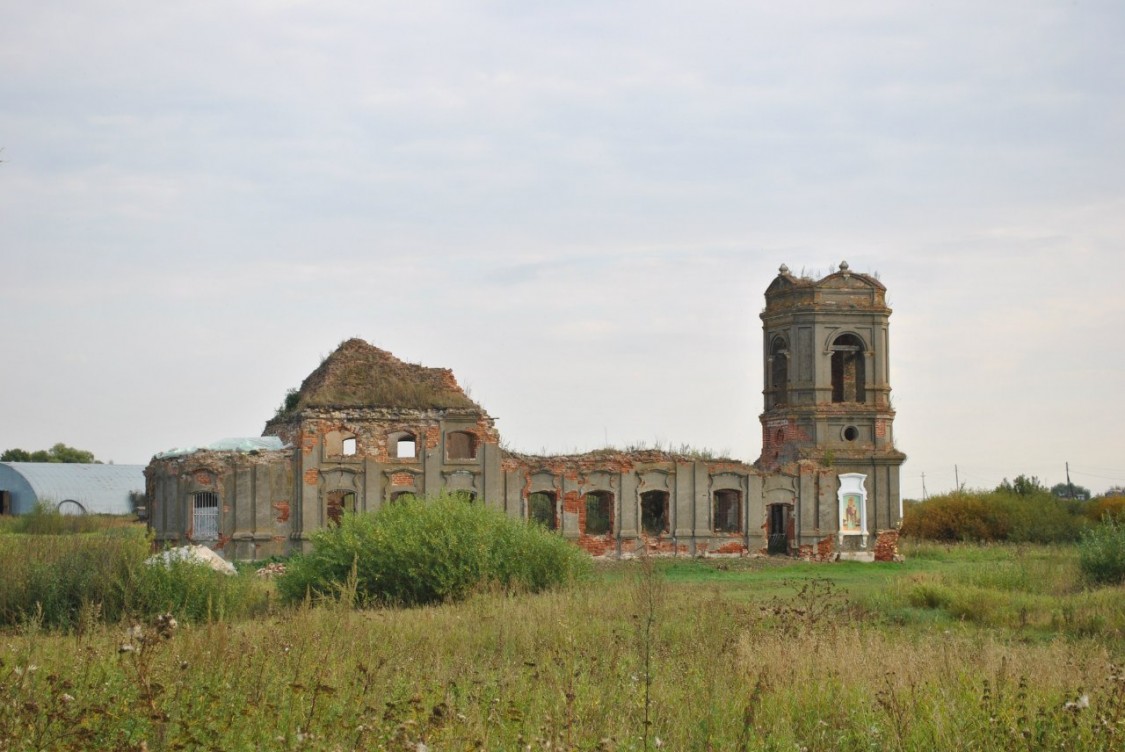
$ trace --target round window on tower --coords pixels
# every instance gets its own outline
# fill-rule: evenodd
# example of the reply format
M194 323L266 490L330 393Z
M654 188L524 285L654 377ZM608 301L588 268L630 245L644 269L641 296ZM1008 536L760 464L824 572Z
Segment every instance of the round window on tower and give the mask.
M859 436L859 429L855 426L846 426L842 432L842 436L845 441L853 442L857 440Z

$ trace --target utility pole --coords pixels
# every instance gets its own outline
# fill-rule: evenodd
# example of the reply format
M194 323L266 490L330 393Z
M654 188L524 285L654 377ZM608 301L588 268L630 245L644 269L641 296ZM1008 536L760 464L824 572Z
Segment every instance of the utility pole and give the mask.
M955 480L956 490L958 493L961 489L959 479L959 472L958 467L955 463Z
M1066 470L1066 475L1068 491L1068 498L1074 499L1073 485L1070 478L1069 473L1069 463L1068 460L1065 464Z
M921 476L922 482L923 498L924 502L927 498L927 493L925 483L925 473L923 472Z

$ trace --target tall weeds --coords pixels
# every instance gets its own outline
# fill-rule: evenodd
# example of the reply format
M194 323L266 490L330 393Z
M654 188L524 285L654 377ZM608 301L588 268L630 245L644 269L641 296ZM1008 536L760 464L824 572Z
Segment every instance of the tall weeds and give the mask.
M1087 639L1024 643L963 625L921 634L847 617L830 629L821 621L786 634L754 604L705 588L664 583L655 609L647 738L640 727L643 620L637 620L637 582L627 576L519 598L497 593L479 593L458 604L399 610L300 607L279 616L238 623L184 625L159 638L159 622L95 628L80 639L24 630L0 639L0 735L9 749L263 748L432 750L657 749L710 749L908 750L1119 749L1125 730L1125 699L1118 647Z
M122 528L95 535L0 535L0 628L35 620L45 627L78 630L100 619L113 623L127 617L148 616L170 610L182 619L194 621L259 614L268 607L268 590L250 577L228 577L187 562L174 562L170 567L146 565L145 561L151 553L151 542L140 528Z
M1091 582L1102 584L1125 584L1125 522L1107 514L1098 525L1084 534L1079 549L1079 560L1082 571Z

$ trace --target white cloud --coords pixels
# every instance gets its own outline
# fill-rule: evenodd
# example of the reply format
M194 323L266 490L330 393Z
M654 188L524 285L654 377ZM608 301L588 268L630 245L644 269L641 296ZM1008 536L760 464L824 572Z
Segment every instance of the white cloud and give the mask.
M1115 3L952 3L916 8L882 2L762 5L717 1L691 7L673 3L196 3L178 6L111 2L25 4L11 8L0 31L0 253L6 265L0 288L18 323L0 334L9 361L25 363L0 399L9 445L87 444L100 455L137 462L168 446L258 430L282 396L342 339L358 334L411 360L454 367L516 446L533 450L665 438L757 455L761 294L780 264L826 272L845 257L855 269L880 271L893 304L892 357L900 444L910 455L904 493L919 495L921 471L936 482L957 462L984 485L1024 471L1056 480L1059 457L1125 475L1111 448L1124 358L1105 343L1125 322L1118 289L1125 260L1118 247L1125 213L1124 13Z

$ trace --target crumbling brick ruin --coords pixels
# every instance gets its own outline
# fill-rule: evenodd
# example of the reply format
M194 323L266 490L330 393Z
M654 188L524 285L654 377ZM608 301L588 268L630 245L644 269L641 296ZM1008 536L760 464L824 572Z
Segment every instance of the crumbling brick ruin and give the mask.
M898 473L905 456L893 448L888 378L886 289L871 276L853 273L842 263L839 271L819 280L795 277L784 267L767 290L763 314L765 376L762 455L755 464L652 450L635 451L601 450L578 455L536 456L503 450L492 418L459 387L451 371L406 363L359 339L345 341L303 383L265 427L262 438L240 447L225 446L157 455L146 470L150 523L158 543L205 542L231 559L256 559L304 548L312 531L337 522L343 514L376 510L406 494L425 495L445 490L546 526L595 555L626 556L645 550L665 554L700 555L788 554L823 560L840 556L863 559L895 555L894 530L900 520Z

